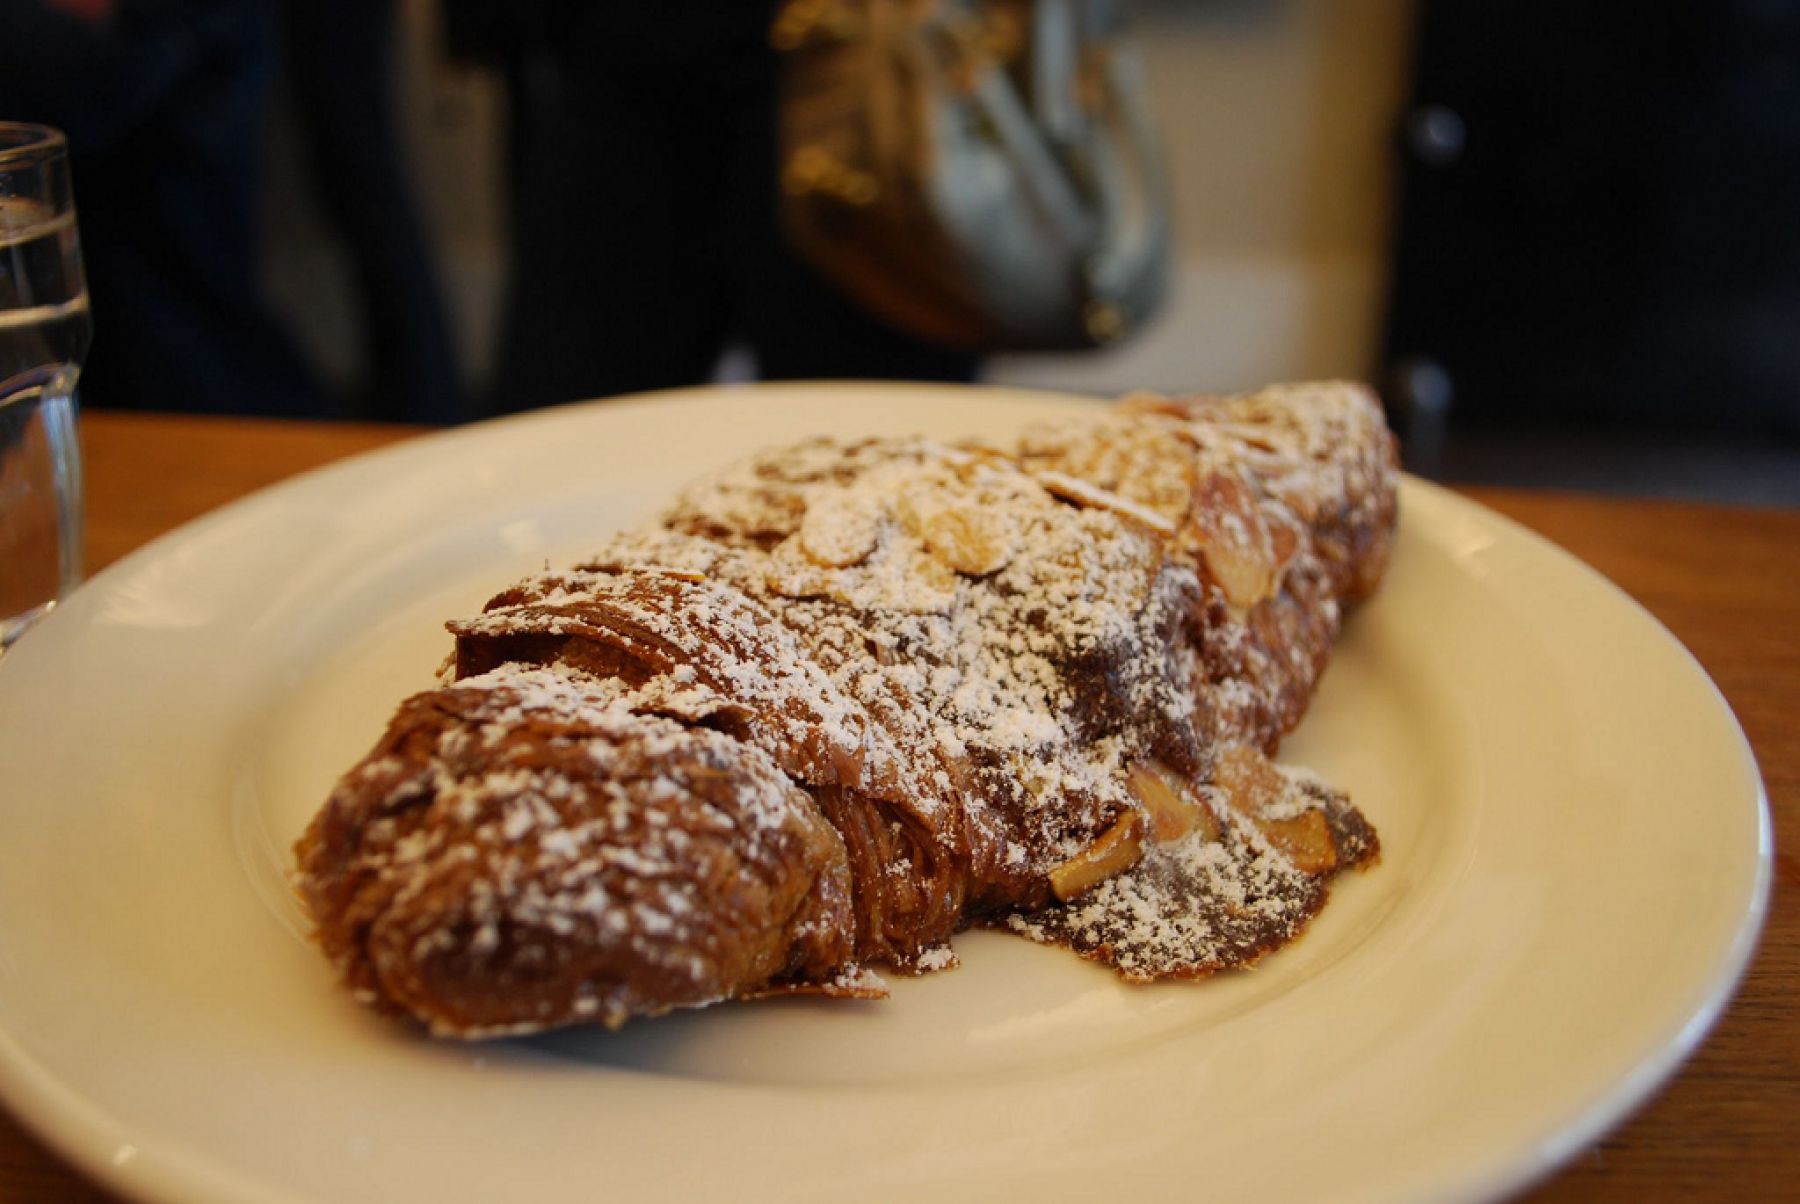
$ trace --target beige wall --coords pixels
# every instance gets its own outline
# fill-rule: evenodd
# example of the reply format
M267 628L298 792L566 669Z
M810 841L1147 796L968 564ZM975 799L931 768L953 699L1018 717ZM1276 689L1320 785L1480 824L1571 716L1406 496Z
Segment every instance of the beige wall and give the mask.
M1179 271L1174 296L1156 324L1122 350L1087 357L1015 357L995 363L993 375L1009 381L1111 392L1138 386L1168 389L1248 387L1273 379L1320 376L1369 377L1375 373L1389 236L1393 132L1407 95L1412 0L1139 0L1137 10L1145 57L1167 141L1177 225Z
M1390 131L1406 90L1410 0L1249 0L1218 4L1192 0L1163 0L1145 5L1146 51L1167 130L1185 247L1196 254L1364 255L1379 244L1386 224Z

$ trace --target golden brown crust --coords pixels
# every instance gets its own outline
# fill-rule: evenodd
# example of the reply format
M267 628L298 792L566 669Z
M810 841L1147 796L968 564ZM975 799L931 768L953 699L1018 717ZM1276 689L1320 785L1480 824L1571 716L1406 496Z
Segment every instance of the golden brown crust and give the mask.
M507 665L488 675L408 699L371 755L343 779L299 845L302 892L324 948L361 997L421 1019L436 1031L466 1036L526 1031L572 1020L605 1022L726 999L744 982L822 979L850 959L854 923L843 843L813 801L754 747L709 730L636 713L608 682Z

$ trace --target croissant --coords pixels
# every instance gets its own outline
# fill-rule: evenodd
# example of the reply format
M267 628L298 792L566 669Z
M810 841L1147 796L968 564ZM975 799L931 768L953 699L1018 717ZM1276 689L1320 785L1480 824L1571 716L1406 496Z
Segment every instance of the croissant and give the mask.
M449 628L455 642L444 685L406 700L373 750L341 779L297 845L296 886L325 952L359 999L453 1037L491 1037L786 992L869 998L886 993L877 969L919 974L955 964L948 938L975 924L1070 948L1133 981L1198 977L1249 963L1295 938L1323 904L1330 877L1378 857L1376 831L1338 790L1269 758L1306 709L1347 606L1374 590L1393 542L1397 463L1377 402L1359 386L1281 385L1240 397L1139 398L1030 427L1010 450L916 440L813 441L762 454L688 488L658 522L609 539L585 562L518 583Z

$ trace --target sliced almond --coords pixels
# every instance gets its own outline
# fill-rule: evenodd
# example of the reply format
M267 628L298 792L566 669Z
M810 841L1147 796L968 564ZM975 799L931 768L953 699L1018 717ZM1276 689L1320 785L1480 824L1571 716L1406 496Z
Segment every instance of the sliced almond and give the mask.
M1275 494L1292 513L1299 522L1309 525L1314 524L1320 517L1319 500L1313 489L1301 484L1279 489Z
M827 596L832 593L834 571L817 564L800 547L798 534L777 546L769 558L766 581L771 591L780 596L792 598Z
M1330 871L1337 865L1338 855L1326 818L1320 810L1310 810L1291 818L1280 820L1257 819L1253 821L1276 848L1288 856L1302 872L1316 876Z
M1222 793L1226 804L1235 813L1253 821L1265 808L1279 801L1285 789L1285 781L1279 769L1259 750L1247 745L1232 745L1221 750L1215 758L1213 783Z
M1053 495L1078 505L1109 510L1164 537L1175 535L1175 526L1169 519L1149 508L1080 478L1056 470L1046 470L1035 473L1038 482Z
M1003 568L1011 559L1018 541L1017 525L1003 504L984 504L985 499L973 488L951 487L900 496L895 503L894 511L904 529L921 541L930 555L955 572L974 577L984 576ZM977 469L972 457L967 467Z
M827 568L847 568L862 562L874 551L880 535L881 511L877 505L854 498L841 498L810 506L801 521L798 535L801 552L814 564Z
M959 507L938 510L925 517L920 534L927 548L958 573L978 577L1000 570L1010 560L1012 552L1005 525L996 515Z
M1142 821L1137 811L1126 811L1118 821L1085 850L1050 870L1048 877L1053 892L1060 901L1068 902L1086 893L1101 883L1135 864L1142 855Z
M1115 410L1122 413L1136 415L1157 415L1186 420L1190 415L1189 409L1183 402L1155 392L1139 391L1124 396L1115 403Z
M1273 595L1276 579L1268 531L1246 486L1234 474L1214 473L1199 484L1190 525L1209 577L1219 586L1232 606L1243 611Z
M1198 830L1204 842L1219 840L1220 832L1217 820L1205 805L1174 772L1160 762L1149 760L1133 765L1127 775L1127 788L1149 814L1153 834L1159 843L1170 843Z
M1232 811L1256 827L1273 845L1292 860L1301 871L1314 875L1327 872L1337 865L1337 850L1323 812L1313 807L1299 813L1272 818L1266 813L1289 796L1291 784L1278 768L1256 749L1240 745L1224 749L1215 760L1214 780Z
M1267 523L1274 578L1278 582L1299 551L1304 534L1295 523L1283 519Z

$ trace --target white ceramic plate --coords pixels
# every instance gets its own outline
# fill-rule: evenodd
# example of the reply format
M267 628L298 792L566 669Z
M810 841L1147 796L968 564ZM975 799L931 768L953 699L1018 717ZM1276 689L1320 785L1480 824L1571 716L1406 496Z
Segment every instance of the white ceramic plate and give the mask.
M1308 937L1255 970L1202 983L1135 990L1065 953L988 933L960 938L961 970L899 984L885 1004L790 1001L733 1006L602 1032L472 1046L433 1043L364 1012L335 987L282 883L290 845L334 778L371 744L398 699L429 681L449 642L439 627L525 572L580 554L603 532L648 515L682 481L758 446L820 433L1009 434L1027 419L1076 401L992 389L795 386L686 394L557 410L414 441L299 478L195 522L101 574L0 664L0 1092L17 1114L72 1160L123 1192L159 1200L732 1199L1474 1199L1499 1195L1546 1171L1616 1120L1673 1070L1724 1004L1752 948L1766 897L1770 841L1760 782L1744 739L1711 683L1669 635L1590 570L1506 521L1437 489L1409 481L1391 579L1353 620L1313 712L1284 753L1349 788L1383 835L1382 865L1343 883Z

